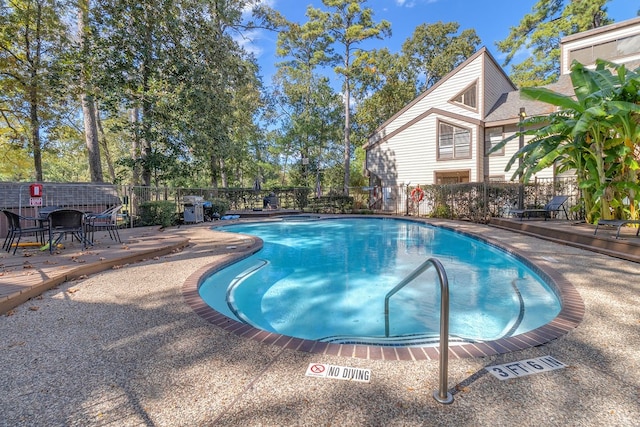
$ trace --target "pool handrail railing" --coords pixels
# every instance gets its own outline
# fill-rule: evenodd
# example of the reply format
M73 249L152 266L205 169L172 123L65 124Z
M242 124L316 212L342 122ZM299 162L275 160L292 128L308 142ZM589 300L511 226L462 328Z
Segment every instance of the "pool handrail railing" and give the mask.
M436 401L443 404L451 404L454 400L452 395L448 390L447 384L448 380L448 339L449 335L448 331L449 327L449 292L448 279L444 268L440 261L435 258L429 258L411 273L390 291L385 295L385 337L389 337L389 299L392 296L432 266L435 268L438 275L441 291L441 305L439 351L439 389L434 391L433 396Z

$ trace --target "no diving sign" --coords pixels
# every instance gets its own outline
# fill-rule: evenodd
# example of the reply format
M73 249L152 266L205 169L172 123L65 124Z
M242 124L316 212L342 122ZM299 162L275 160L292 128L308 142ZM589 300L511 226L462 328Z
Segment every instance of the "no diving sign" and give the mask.
M362 382L370 383L371 370L367 369L330 365L326 364L310 363L305 374L307 376L323 378L330 378L342 380Z

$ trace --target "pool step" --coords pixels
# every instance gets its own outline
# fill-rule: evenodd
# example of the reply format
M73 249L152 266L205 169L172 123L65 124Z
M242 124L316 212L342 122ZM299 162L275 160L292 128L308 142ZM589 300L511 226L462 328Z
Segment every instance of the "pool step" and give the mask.
M331 336L320 339L317 341L341 344L367 345L388 346L400 346L404 347L417 346L435 346L439 344L440 340L438 334L411 334L407 335L386 337L382 336L377 337L366 336L368 337L343 335L344 336ZM476 341L454 336L449 336L449 343L471 343Z

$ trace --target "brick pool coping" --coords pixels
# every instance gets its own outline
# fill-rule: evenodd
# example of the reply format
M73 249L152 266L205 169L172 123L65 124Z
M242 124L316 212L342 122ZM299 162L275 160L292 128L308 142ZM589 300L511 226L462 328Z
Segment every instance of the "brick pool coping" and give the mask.
M210 307L199 295L199 287L207 277L231 264L249 256L261 249L263 241L252 236L253 242L244 252L229 255L217 262L204 267L191 274L184 283L182 288L183 298L196 314L212 324L238 336L266 344L304 352L365 359L410 361L415 360L438 360L440 351L438 346L411 347L330 343L297 338L265 331L227 317ZM522 252L506 244L479 235L469 231L462 231L440 224L436 226L467 235L501 249L517 257L543 277L547 284L555 288L561 302L561 311L551 322L525 333L496 340L462 344L456 343L449 343L449 358L468 358L485 357L518 351L541 345L563 336L580 324L584 316L585 308L583 301L575 287L545 261L541 260L534 262Z

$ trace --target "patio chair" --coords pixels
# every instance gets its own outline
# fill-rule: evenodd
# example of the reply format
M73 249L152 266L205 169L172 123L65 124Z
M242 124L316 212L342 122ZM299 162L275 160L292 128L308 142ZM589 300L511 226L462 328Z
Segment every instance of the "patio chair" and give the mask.
M568 218L568 214L564 205L569 198L569 196L563 195L555 196L542 208L513 209L508 212L512 215L519 216L521 220L525 217L530 219L533 215L535 217L544 216L545 221L550 218L554 212L556 213L562 210L564 213L566 218Z
M115 205L98 214L91 214L87 215L87 231L89 235L89 239L93 244L94 240L94 235L96 231L104 230L108 232L111 239L121 243L121 241L118 230L118 217L123 205Z
M48 241L50 253L53 253L53 249L68 233L79 240L82 244L83 250L88 245L93 244L87 239L85 229L85 213L80 211L71 209L63 209L54 211L47 216L48 222L49 239Z
M597 234L598 228L602 225L606 226L617 227L617 232L615 238L618 240L621 228L625 225L630 224L640 225L640 220L604 220L600 219L597 223L594 233L594 237ZM636 236L638 236L640 232L640 227L638 227L636 232Z
M39 219L35 218L24 217L8 210L3 210L3 212L7 218L8 222L8 230L7 235L3 244L3 248L10 252L12 246L14 245L13 254L15 254L18 246L23 235L36 235L39 239L40 243L44 244L44 235L47 229ZM23 227L20 222L26 222L28 221L33 222L37 225L29 227Z

